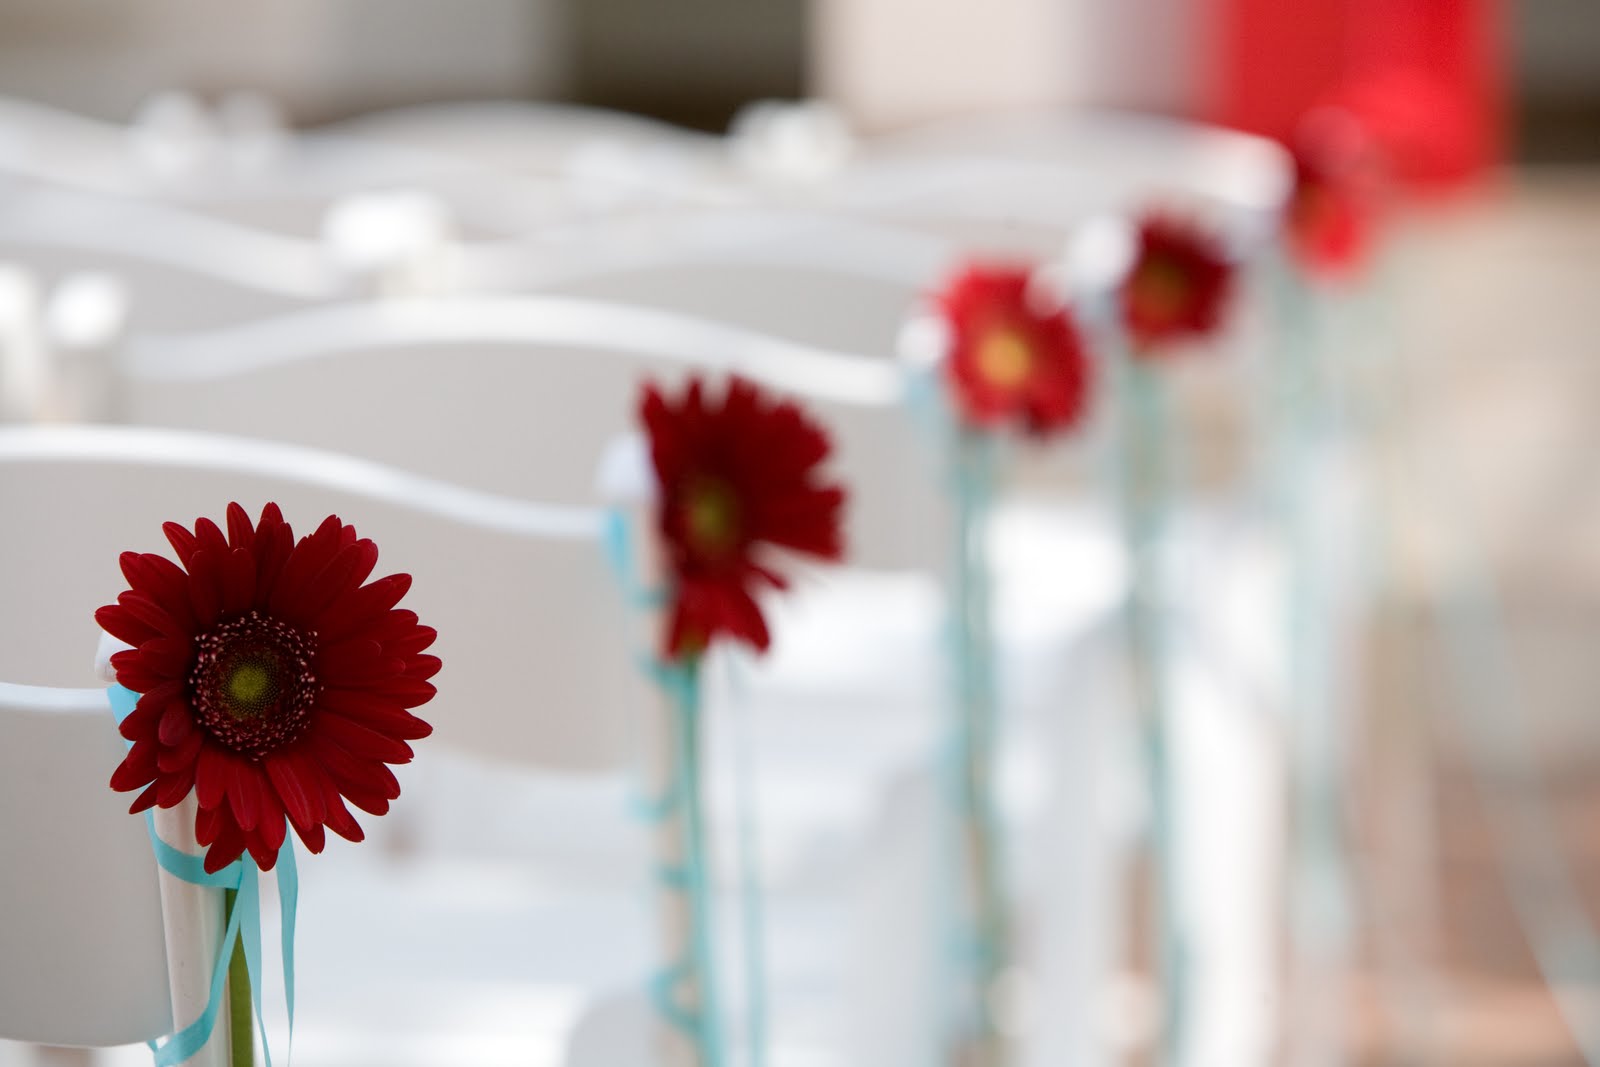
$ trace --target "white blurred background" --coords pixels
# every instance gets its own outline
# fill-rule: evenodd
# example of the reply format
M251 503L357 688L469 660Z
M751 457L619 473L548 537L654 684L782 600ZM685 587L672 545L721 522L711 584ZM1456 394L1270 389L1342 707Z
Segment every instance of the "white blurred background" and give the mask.
M1535 798L1591 926L1600 916L1600 474L1600 8L1590 0L496 0L292 0L266 5L227 0L0 0L0 345L78 353L49 421L123 418L267 436L262 427L294 411L299 443L349 449L314 402L269 411L250 385L202 404L161 383L111 399L75 388L108 358L174 364L235 345L243 362L343 335L322 318L251 336L250 323L344 303L433 301L450 321L372 401L436 380L437 428L371 458L479 488L538 495L516 451L514 400L452 392L495 339L462 339L503 312L469 301L553 293L674 311L855 356L892 356L901 318L964 250L1059 257L1084 222L1190 192L1222 173L1208 216L1257 241L1273 209L1248 181L1265 145L1213 127L1284 140L1316 105L1379 98L1424 146L1398 185L1380 256L1334 318L1356 348L1403 356L1404 416L1357 466L1371 485L1392 485L1373 455L1422 454L1450 492L1401 490L1387 515L1394 549L1350 633L1364 671L1350 678L1342 814L1350 880L1343 958L1308 987L1289 957L1282 848L1290 817L1280 717L1236 717L1241 691L1197 683L1195 908L1213 907L1216 993L1193 1067L1311 1064L1598 1067L1579 1047L1600 1018L1600 960L1580 959L1551 984L1507 891L1494 820ZM423 747L399 806L366 844L305 861L296 1063L319 1065L637 1065L605 1042L625 1026L602 1012L652 967L646 830L628 814L628 774L528 773L474 745ZM712 790L727 915L749 906L740 812L755 804L773 1067L931 1067L867 1014L915 1011L897 991L919 967L891 928L922 843L907 836L928 801L916 772L938 743L939 592L925 574L879 573L819 584L782 613L789 645L765 667L736 664L720 682ZM1031 1067L1149 1062L1156 1013L1134 855L1143 816L1112 676L1121 562L1106 530L1099 428L1064 461L1024 462L995 553L1012 726L1006 780L1036 999L1017 1009ZM1207 558L1191 595L1204 611L1239 610L1245 674L1272 637L1255 609L1272 568L1226 518L1257 472L1250 382L1271 365L1270 294L1256 286L1216 365L1187 371L1182 385L1193 481ZM1455 668L1434 665L1463 527L1476 534L1526 690L1522 712L1536 775L1476 764ZM906 160L938 179L1003 156L1077 173L899 202ZM83 1051L0 1042L0 1065L144 1063L143 1048ZM782 269L765 289L716 256L743 243ZM466 426L482 434L483 461L454 471L443 446ZM1342 1005L1331 1030L1305 1023L1307 987ZM617 417L626 398L572 414L572 430ZM743 919L731 918L726 974L742 974ZM559 484L577 495L598 457L580 455ZM21 646L26 622L6 612L0 642ZM748 110L772 100L820 103L806 111ZM551 372L551 420L572 375ZM858 248L856 275L820 265ZM39 504L0 500L8 524ZM1060 704L1099 709L1063 727ZM1202 151L1170 133L1203 129ZM1282 684L1270 649L1260 677Z

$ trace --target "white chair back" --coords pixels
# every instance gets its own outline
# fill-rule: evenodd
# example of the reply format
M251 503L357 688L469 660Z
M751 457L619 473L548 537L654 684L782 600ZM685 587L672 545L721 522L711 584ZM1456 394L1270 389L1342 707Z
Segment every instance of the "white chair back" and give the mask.
M143 820L128 816L125 802L106 786L124 751L102 688L65 689L0 684L0 900L0 1038L55 1045L112 1046L154 1039L172 1030L158 872ZM91 625L56 631L87 676L91 670L94 644ZM33 621L35 600L14 594L8 581L3 604L9 632ZM26 521L18 512L8 509L8 529Z
M789 207L662 211L653 214L574 221L515 243L463 247L460 280L464 291L544 292L633 304L710 319L813 345L871 356L887 356L909 307L943 278L962 257L967 248L949 235L827 212Z
M440 632L435 650L444 660L437 699L424 710L440 742L502 761L569 771L616 769L630 759L628 718L648 698L626 642L622 598L612 586L602 541L605 516L592 509L544 507L451 486L353 458L279 445L203 435L106 427L40 427L0 430L0 494L8 518L0 532L0 572L8 610L0 638L0 678L38 685L92 685L87 655L96 632L91 613L125 587L116 562L122 550L166 551L160 523L217 514L232 499L254 510L273 499L302 534L335 512L381 545L380 573L409 571L416 582L405 603Z
M1071 187L1078 199L1096 198L1100 210L1141 206L1152 198L1207 202L1224 210L1254 217L1279 211L1290 189L1293 174L1287 153L1277 144L1257 136L1182 120L1109 111L1082 111L1074 113L1024 113L931 123L877 139L871 145L872 166L862 167L865 175L887 165L927 169L933 163L957 163L1003 176L1008 165L1014 178L1044 177L1047 167L1070 177ZM999 203L1026 214L1029 203L1001 197Z
M611 439L633 427L640 382L650 377L672 386L694 369L735 371L806 400L829 427L839 448L835 467L852 492L847 531L850 560L867 567L918 568L938 565L935 510L941 506L922 429L903 407L906 373L898 362L816 350L734 327L661 311L561 297L515 297L332 306L235 329L179 338L146 338L129 348L122 363L122 415L130 421L275 438L378 458L406 469L494 492L572 504L591 502L596 458Z

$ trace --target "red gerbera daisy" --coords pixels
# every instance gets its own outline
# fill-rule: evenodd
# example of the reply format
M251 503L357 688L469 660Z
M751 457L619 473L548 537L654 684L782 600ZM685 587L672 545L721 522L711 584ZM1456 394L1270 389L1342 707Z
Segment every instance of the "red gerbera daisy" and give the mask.
M663 642L669 657L697 656L717 635L728 635L765 651L770 641L767 626L751 591L758 581L783 589L787 582L769 566L766 550L776 548L830 560L842 556L841 519L845 490L822 479L819 468L831 449L826 433L794 403L770 397L746 380L734 376L721 398L711 397L703 381L694 378L676 403L651 384L644 387L640 408L660 489L657 517L670 591L670 609Z
M1180 339L1205 337L1217 327L1232 279L1232 269L1216 239L1194 226L1160 214L1149 214L1139 224L1138 256L1122 290L1122 307L1127 328L1139 353L1148 355L1155 346Z
M1045 306L1031 292L1031 271L1022 267L972 265L955 277L938 299L952 336L945 371L962 416L971 426L988 427L1014 418L1029 432L1041 435L1070 426L1079 420L1087 407L1089 376L1088 360L1078 331L1064 306Z
M1285 219L1289 248L1307 271L1324 276L1348 274L1363 262L1373 230L1375 203L1370 170L1363 163L1365 153L1354 130L1339 132L1326 128L1320 133L1309 129L1297 142L1293 151L1295 184Z
M123 553L120 563L131 588L95 614L105 631L134 646L112 657L119 684L143 696L120 727L132 747L110 781L117 791L143 790L129 810L175 806L194 790L198 803L196 839L208 848L204 867L214 872L248 851L263 870L272 868L286 836L286 817L311 853L324 849L324 827L354 842L365 836L343 801L375 815L384 814L400 789L387 765L411 760L409 741L428 736L431 726L408 712L432 698L440 659L424 653L436 636L413 612L394 607L410 587L410 575L396 574L365 584L378 559L377 547L333 515L297 544L277 505L267 503L256 526L236 502L227 508L227 536L207 517L197 520L192 531L171 521L163 527L181 566L158 554Z

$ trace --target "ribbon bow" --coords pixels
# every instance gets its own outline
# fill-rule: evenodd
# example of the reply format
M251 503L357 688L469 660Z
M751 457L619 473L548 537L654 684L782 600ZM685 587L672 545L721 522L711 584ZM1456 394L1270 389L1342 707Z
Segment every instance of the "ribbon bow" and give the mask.
M260 1028L267 1067L271 1067L272 1060L264 1022L261 992L262 958L259 869L249 854L213 873L205 872L203 858L172 847L156 833L152 811L145 811L146 824L158 866L174 876L191 884L237 892L214 968L206 1007L192 1023L163 1040L147 1042L154 1055L155 1067L173 1067L190 1059L210 1040L223 1002L223 992L229 961L237 945L242 942L257 1023ZM290 1046L292 1055L294 1007L294 938L298 893L298 879L292 843L287 841L280 852L277 867L281 922L281 946ZM108 689L109 702L118 725L135 709L140 695L115 684Z

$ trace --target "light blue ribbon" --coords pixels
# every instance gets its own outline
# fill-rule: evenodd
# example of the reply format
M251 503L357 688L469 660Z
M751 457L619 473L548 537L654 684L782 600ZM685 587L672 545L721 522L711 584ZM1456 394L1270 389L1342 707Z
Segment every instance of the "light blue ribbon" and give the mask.
M954 598L957 692L956 715L952 731L952 785L962 819L972 827L972 838L967 849L974 897L970 928L961 947L980 981L980 1026L987 1035L994 1029L987 1005L988 988L1004 967L1009 925L1000 867L1000 832L993 781L997 736L991 577L987 533L993 502L997 443L987 434L957 429L950 444L953 454L952 491L956 501Z
M260 907L259 868L248 854L215 872L206 872L203 858L172 847L157 834L152 811L145 811L147 830L158 866L180 880L200 886L236 891L235 897L216 962L206 1007L192 1023L162 1041L148 1041L156 1067L174 1067L190 1059L209 1042L224 1001L224 988L230 959L237 944L242 944L251 987L253 1005L267 1066L272 1062L262 1003L262 949ZM292 1059L295 1001L294 978L294 941L298 894L298 878L292 841L286 838L276 865L280 902L282 959L289 1032L289 1055ZM108 688L109 702L118 726L134 710L141 696L117 684Z
M1315 505L1322 489L1316 484L1318 451L1334 437L1338 404L1325 376L1326 339L1318 324L1316 296L1279 254L1265 264L1278 310L1280 346L1272 365L1267 399L1273 500L1289 551L1290 567L1286 607L1289 653L1287 698L1291 717L1294 817L1292 821L1290 923L1296 950L1309 962L1318 987L1309 1041L1325 1041L1324 1058L1329 1065L1345 1061L1338 1040L1344 1008L1328 988L1339 980L1330 971L1344 964L1349 948L1351 914L1350 863L1344 844L1342 784L1345 770L1336 704L1335 641L1327 561L1318 551Z
M663 827L681 820L684 836L682 864L660 864L653 871L659 891L685 897L690 915L690 941L686 956L668 963L648 984L651 1001L659 1016L694 1043L702 1067L723 1067L726 1061L716 979L704 814L701 800L699 759L701 707L700 661L675 663L640 654L640 668L667 697L673 714L674 761L671 773L659 796L636 796L634 814L652 826ZM603 535L603 550L628 606L639 611L658 611L666 602L664 591L647 586L638 573L630 521L618 510L608 514ZM764 989L753 969L756 956L746 957L752 971L752 1016L764 1018ZM759 891L747 867L744 888L749 909ZM691 1007L684 1004L686 988L696 990L699 1001ZM763 1062L764 1048L751 1048L751 1065ZM752 1027L752 1041L762 1040L760 1025ZM747 942L746 953L760 952Z
M987 537L1002 442L994 434L962 427L948 404L935 367L913 374L908 382L907 405L945 465L944 477L953 506L954 545L950 573L951 608L946 641L952 652L954 699L949 702L950 721L940 769L945 807L951 816L943 859L949 869L937 872L935 885L966 883L965 899L944 892L936 902L941 938L953 969L960 1002L940 1009L942 1017L961 1021L968 1033L944 1036L945 1043L978 1040L992 1045L1000 1040L990 1001L994 983L1006 966L1011 924L1002 874L1001 833L992 778L996 754L997 723L990 562ZM956 1050L947 1048L942 1054L947 1060Z
M1188 992L1188 952L1178 899L1176 816L1169 734L1170 701L1165 616L1169 609L1161 552L1167 523L1172 479L1170 398L1154 371L1140 362L1119 332L1108 345L1117 401L1116 417L1120 435L1118 457L1124 528L1130 559L1130 592L1127 607L1133 699L1139 722L1150 805L1150 832L1156 887L1156 923L1165 984L1166 1015L1162 1063L1179 1064L1184 1041Z

